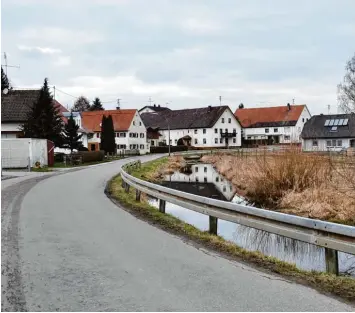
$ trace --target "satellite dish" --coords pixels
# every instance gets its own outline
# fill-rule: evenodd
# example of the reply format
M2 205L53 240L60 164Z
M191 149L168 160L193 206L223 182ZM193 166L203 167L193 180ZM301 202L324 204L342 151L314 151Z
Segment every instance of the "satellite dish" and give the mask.
M9 91L8 88L4 88L3 93L3 94L7 95L5 94L8 94Z

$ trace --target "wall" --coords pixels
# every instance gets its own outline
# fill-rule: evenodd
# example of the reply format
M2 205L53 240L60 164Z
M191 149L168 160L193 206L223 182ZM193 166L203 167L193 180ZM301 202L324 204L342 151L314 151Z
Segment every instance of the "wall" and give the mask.
M348 138L338 138L336 139L306 139L302 140L302 147L303 151L341 151L342 149L346 149L350 147L350 139ZM331 146L327 146L327 141L331 141L332 145ZM317 141L317 146L313 146L313 141ZM336 140L335 144L337 145L333 146L333 140ZM341 140L341 145L339 145L339 140Z
M27 168L29 161L29 157L31 161L31 167L34 167L36 162L40 162L41 166L45 166L48 164L47 147L47 139L37 139L19 138L14 139L1 139L1 146L2 168Z
M171 130L170 133L171 144L176 146L179 139L187 135L191 137L191 146L198 147L211 147L215 148L220 147L226 147L225 138L222 138L222 142L220 141L221 137L220 133L220 129L223 129L223 133L227 127L228 132L232 133L235 128L236 132L235 143L232 137L228 139L229 146L241 146L241 127L239 123L236 119L233 113L227 108L212 128L205 128L205 134L203 128L197 129L183 129ZM160 142L161 141L168 143L168 130L161 130L159 131L162 135ZM227 123L229 118L231 119L231 123ZM222 123L222 118L224 118L224 123ZM217 133L215 133L215 129L217 129ZM204 139L206 139L206 143L204 143ZM217 143L215 143L215 139L217 139Z

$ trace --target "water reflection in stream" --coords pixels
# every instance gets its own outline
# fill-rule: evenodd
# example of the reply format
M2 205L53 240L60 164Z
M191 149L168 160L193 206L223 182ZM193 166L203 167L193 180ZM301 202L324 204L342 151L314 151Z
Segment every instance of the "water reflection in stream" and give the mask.
M313 245L265 232L241 225L222 220L218 220L218 235L237 244L239 246L251 251L259 251L268 256L272 256L284 261L291 263L295 263L297 267L307 270L312 270L325 271L324 249ZM236 191L232 184L217 172L212 165L197 163L183 173L179 172L166 176L163 185L183 191L231 202L243 204L247 204L244 198L234 195ZM166 205L166 212L202 230L208 230L209 224L209 220L208 216L195 212L167 202ZM355 256L339 252L339 265L341 273L347 271L355 264ZM149 200L150 204L158 208L158 200L150 198ZM355 270L351 274L355 277Z

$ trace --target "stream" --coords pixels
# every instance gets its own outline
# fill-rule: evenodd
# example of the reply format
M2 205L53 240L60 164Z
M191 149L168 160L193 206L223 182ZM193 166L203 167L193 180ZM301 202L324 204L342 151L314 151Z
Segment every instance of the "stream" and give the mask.
M292 239L269 233L220 219L218 221L218 234L225 239L233 242L237 245L251 251L259 251L265 255L275 257L280 260L296 264L297 267L306 270L326 271L324 252L324 248ZM189 193L245 205L251 205L243 198L237 195L234 187L226 178L219 174L211 164L196 163L185 168L181 171L177 171L171 175L167 175L162 183L162 185ZM209 226L209 217L200 213L186 209L168 202L166 202L166 212L204 231L208 230ZM339 252L339 266L340 272L345 272L355 277L355 256L345 253ZM159 200L152 198L148 198L151 205L157 208L159 207Z

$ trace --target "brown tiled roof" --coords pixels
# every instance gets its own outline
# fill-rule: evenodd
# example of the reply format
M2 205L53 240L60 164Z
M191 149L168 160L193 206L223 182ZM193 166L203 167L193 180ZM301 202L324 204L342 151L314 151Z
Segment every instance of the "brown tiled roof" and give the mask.
M40 91L39 89L34 90L10 90L7 95L2 94L1 99L1 123L11 123L13 122L22 123L26 121L27 115L34 103L38 99ZM54 105L59 109L60 113L69 111L65 107L55 100L53 100ZM65 123L67 120L63 115L62 118Z
M100 132L101 128L100 123L101 125L103 115L107 116L111 115L113 120L114 128L115 131L126 131L128 130L137 111L136 109L121 109L119 110L106 110L98 111L82 112L82 124L87 130L95 132Z
M295 126L302 112L306 105L290 105L290 111L287 105L285 106L270 107L256 108L244 108L235 110L235 115L238 119L244 129L245 128L267 127L280 126Z
M157 127L161 130L168 129L168 123L171 129L185 129L204 128L208 128L213 127L219 118L225 110L230 108L227 106L210 106L208 107L189 109L164 111L157 113L142 113L141 117L146 127L150 127L154 128Z

